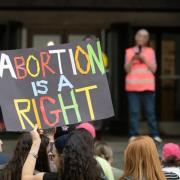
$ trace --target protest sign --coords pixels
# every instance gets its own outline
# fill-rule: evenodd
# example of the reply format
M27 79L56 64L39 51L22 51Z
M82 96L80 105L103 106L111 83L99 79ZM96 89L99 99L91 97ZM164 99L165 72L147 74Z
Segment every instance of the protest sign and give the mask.
M37 122L39 128L48 128L89 121L104 119L108 118L114 115L108 84L105 71L103 64L100 43L98 40L93 40L88 42L84 41L65 44L38 49L24 49L4 51L0 51L0 103L7 132L8 131L24 131L31 130Z

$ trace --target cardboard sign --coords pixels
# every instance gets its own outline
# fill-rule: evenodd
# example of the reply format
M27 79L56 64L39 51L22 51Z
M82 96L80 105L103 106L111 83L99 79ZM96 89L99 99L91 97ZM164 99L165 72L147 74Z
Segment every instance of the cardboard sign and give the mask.
M103 64L100 43L98 40L93 40L88 42L85 41L48 47L40 49L26 49L3 51L0 52L0 106L1 106L7 132L8 131L24 131L31 130L36 122L40 128L48 128L65 125L108 118L114 115L108 84L105 71Z

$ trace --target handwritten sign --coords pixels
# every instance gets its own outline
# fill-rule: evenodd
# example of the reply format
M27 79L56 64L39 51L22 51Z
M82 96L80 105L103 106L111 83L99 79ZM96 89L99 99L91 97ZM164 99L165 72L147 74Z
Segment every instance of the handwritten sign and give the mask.
M71 124L108 118L114 115L108 84L105 71L103 64L100 42L97 40L93 40L89 42L84 41L43 48L38 50L33 48L16 50L0 51L0 104L7 131L24 131L31 130L37 122L39 128L47 128Z

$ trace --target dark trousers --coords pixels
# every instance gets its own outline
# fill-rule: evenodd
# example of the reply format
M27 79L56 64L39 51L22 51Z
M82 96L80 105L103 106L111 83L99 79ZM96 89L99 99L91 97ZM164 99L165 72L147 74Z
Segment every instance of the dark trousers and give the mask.
M151 135L154 136L158 136L157 125L155 111L155 92L145 91L143 92L128 92L129 109L130 125L130 133L129 131L130 136L134 136L139 135L139 123L141 108L141 103L142 103L144 111L145 117L147 119L150 132Z

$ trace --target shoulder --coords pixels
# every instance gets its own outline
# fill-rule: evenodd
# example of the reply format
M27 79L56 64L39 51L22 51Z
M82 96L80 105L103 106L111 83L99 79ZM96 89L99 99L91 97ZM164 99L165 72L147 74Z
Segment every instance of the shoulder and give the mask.
M164 167L163 170L165 172L172 172L178 175L179 177L180 175L180 167Z
M58 178L58 174L56 173L45 173L43 177L43 180L60 180Z
M146 47L146 51L153 53L152 52L154 53L154 49L151 47Z
M107 166L110 166L106 160L98 156L95 157L96 161L98 161L99 164L103 164Z
M165 176L167 180L173 180L171 179L176 180L180 180L180 178L176 173L172 172L163 171Z
M135 49L135 47L130 47L125 50L127 52L133 52Z

